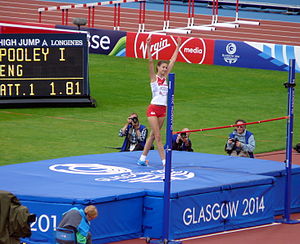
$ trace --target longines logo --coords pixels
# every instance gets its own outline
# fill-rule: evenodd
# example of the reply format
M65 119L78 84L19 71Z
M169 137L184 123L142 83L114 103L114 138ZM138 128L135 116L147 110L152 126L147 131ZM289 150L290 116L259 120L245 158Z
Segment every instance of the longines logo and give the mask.
M135 171L127 168L108 165L98 164L56 164L49 167L50 170L62 173L74 174L89 175L93 175L97 176L94 181L110 182L108 181L116 181L132 183L137 183L141 182L146 183L152 183L163 182L165 175L165 171L163 170ZM175 171L177 170L171 170L171 181L180 180L187 180L192 178L196 175L194 173L184 170Z
M235 54L237 50L237 48L235 44L233 43L228 43L226 47L226 50L227 54L222 54L222 58L223 57L225 62L231 64L233 64L237 62L240 57L240 56Z

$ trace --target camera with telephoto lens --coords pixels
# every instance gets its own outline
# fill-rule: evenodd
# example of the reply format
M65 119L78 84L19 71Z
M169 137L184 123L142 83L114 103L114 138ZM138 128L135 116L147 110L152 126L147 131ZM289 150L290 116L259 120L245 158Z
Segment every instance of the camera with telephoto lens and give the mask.
M242 150L242 148L236 146L236 142L240 141L239 140L238 138L231 138L228 140L231 140L233 144L231 152L234 151L238 152L236 153L239 154Z
M238 138L230 138L229 140L233 141L232 142L232 143L236 143L238 140L239 142Z
M138 118L137 117L133 117L132 119L131 117L131 120L133 124L137 124L138 122Z
M36 221L36 214L30 214L27 219L27 223L30 225L32 223Z
M229 155L233 152L231 151L236 151L238 155L240 153L242 149L241 148L236 146L236 142L240 141L239 140L238 138L229 138L230 141L232 141L232 145L233 144L231 149L229 150L227 149L227 145L225 145L225 150Z
M184 138L182 139L187 138L187 134L185 133L180 133L181 138Z

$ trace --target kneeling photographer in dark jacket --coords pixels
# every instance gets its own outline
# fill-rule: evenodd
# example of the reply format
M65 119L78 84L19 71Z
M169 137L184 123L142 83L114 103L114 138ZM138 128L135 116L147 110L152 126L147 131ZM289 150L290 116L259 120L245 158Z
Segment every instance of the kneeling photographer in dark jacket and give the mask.
M246 125L241 125L246 123L246 121L241 119L237 119L239 120L236 120L235 124L237 124L236 128L229 136L229 138L225 146L225 151L231 156L247 157L254 158L254 156L253 152L255 148L255 141L254 136L251 132L246 130Z
M182 129L183 132L182 133L173 135L172 140L172 150L182 151L186 151L193 152L192 145L192 143L190 139L189 138L190 133L186 133L183 131L189 131L189 129L187 128Z
M125 137L123 144L121 148L121 151L136 151L143 150L145 145L148 133L148 129L144 125L140 124L137 113L132 113L127 119L127 123L120 129L119 134L120 137Z

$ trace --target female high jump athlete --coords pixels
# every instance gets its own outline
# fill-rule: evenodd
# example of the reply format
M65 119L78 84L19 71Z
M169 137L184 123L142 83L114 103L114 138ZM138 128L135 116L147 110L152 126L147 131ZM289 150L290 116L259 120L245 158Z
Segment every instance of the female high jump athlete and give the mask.
M151 54L150 48L151 40L151 35L147 39L147 51L149 62L150 86L151 84L152 98L151 103L148 107L147 111L147 115L148 119L151 129L150 135L146 142L143 152L137 164L143 166L147 166L146 158L150 149L155 139L157 147L163 166L165 166L165 154L160 132L164 122L166 114L167 101L168 85L167 78L173 67L177 58L177 57L181 43L181 39L179 36L177 39L177 46L171 58L169 63L165 61L160 61L157 63L156 70L157 71L155 74L153 60Z

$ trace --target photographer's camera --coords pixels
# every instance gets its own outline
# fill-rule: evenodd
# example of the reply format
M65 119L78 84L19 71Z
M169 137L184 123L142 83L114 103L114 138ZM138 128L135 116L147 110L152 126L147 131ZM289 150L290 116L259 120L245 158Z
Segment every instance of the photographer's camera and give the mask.
M133 124L137 124L138 122L138 118L137 117L133 117L132 119L131 117L131 120Z
M181 138L185 139L183 138L187 138L187 134L185 133L181 133L180 135L181 137Z
M230 138L229 140L233 142L231 143L235 143L240 140L237 139L239 138Z
M241 148L236 146L236 142L239 142L239 139L237 138L229 138L228 140L232 142L232 144L231 142L232 146L231 149L227 149L226 144L225 146L225 150L229 155L234 151L236 151L238 155L240 153L242 149Z

